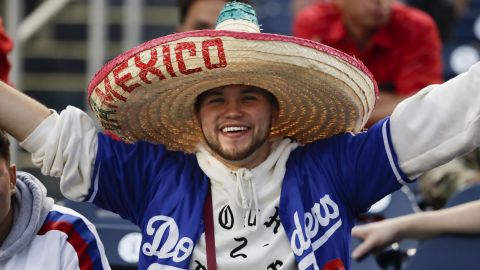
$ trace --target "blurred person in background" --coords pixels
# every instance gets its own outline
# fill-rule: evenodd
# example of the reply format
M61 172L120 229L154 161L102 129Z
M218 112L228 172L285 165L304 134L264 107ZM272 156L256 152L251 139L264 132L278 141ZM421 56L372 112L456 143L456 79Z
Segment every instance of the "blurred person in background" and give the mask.
M228 0L178 0L177 5L180 10L180 23L177 29L179 33L180 32L190 31L195 30L210 29L214 29L216 24L218 15ZM251 2L247 0L245 1L236 1L249 4Z
M12 50L13 48L13 43L10 38L7 34L4 28L2 19L0 16L0 80L5 82L11 84L11 83L8 78L10 69L10 63L7 56Z
M454 1L448 0L407 0L403 2L408 5L419 9L424 11L430 15L434 20L437 25L441 38L443 42L447 41L451 37L452 29L456 20L456 13L454 3Z
M76 212L68 208L54 204L54 200L48 197L46 189L39 180L30 174L16 171L16 166L10 163L9 141L5 133L0 129L0 270L56 269L60 270L91 269L110 269L102 243L93 224Z
M379 84L380 96L367 126L390 114L395 106L403 99L430 84L441 83L443 79L441 53L441 42L438 30L432 18L424 12L392 0L331 0L311 4L302 9L295 17L293 25L293 35L299 37L318 41L347 53L361 60L370 70Z
M453 160L443 165L429 171L422 175L419 183L421 196L423 197L425 207L437 210L444 207L447 202L454 194L471 186L476 184L480 184L480 171L477 169L469 167L467 162L464 157Z
M306 6L311 4L325 2L330 2L334 0L292 0L292 6L291 4L292 13L295 14L296 14Z
M480 171L480 148L478 148L473 151L469 153L463 157L465 161L468 168L471 168Z

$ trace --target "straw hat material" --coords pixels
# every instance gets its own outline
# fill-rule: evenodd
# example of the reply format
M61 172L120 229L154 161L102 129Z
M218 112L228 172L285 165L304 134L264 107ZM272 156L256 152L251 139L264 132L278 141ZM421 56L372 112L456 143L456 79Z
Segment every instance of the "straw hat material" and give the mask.
M94 77L88 86L89 102L103 128L127 142L142 140L165 145L169 149L193 153L198 143L203 141L203 136L194 114L194 104L198 95L210 89L222 86L237 84L256 86L272 93L278 101L280 110L278 123L272 127L271 137L290 136L304 144L345 132L358 132L363 128L374 106L378 90L372 75L361 62L337 50L313 41L275 34L259 33L255 28L256 19L245 17L245 4L233 2L227 4L219 18L220 29L195 31L173 34L146 42L118 56L105 65ZM242 18L235 20L235 12L239 12Z

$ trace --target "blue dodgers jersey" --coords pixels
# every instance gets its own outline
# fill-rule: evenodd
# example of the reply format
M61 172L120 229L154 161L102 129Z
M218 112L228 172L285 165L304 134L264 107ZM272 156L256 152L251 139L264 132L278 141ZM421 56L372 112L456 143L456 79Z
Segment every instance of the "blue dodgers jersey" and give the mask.
M177 267L167 269L187 269L195 242L204 231L203 220L203 207L209 185L208 179L199 168L194 155L187 155L183 153L167 151L162 145L155 145L144 142L139 142L135 144L127 144L113 140L107 136L99 134L98 150L94 170L94 178L86 200L115 213L139 226L142 233L142 238L138 269L163 269L167 266Z
M280 201L280 218L290 241L292 250L296 256L299 269L349 269L350 261L349 247L352 228L357 214L365 211L374 203L388 194L398 189L408 179L399 168L397 158L392 145L389 130L389 121L386 119L378 123L366 132L340 135L298 148L291 153L283 183Z
M280 217L300 269L349 269L349 252L350 232L357 214L366 210L370 205L400 187L407 178L399 168L389 134L389 124L386 118L368 131L357 134L344 134L299 147L290 154L280 196ZM208 188L208 179L199 167L195 156L166 150L163 146L140 142L131 145L115 141L100 133L98 150L91 187L87 199L101 207L112 211L138 225L143 233L140 251L139 270L151 267L176 267L168 269L187 269L195 243L203 232L203 208Z

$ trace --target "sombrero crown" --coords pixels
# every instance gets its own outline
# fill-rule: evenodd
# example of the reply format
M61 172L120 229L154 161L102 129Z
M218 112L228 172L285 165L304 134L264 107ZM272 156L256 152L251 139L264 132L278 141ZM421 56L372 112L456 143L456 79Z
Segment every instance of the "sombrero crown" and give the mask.
M226 4L219 17L216 29L177 33L146 42L118 56L105 65L94 77L89 85L89 102L101 125L105 130L128 142L144 140L165 145L169 149L193 152L199 142L203 142L203 135L194 116L194 104L198 95L210 89L222 86L237 84L256 86L272 93L279 102L279 120L272 128L271 137L291 136L303 144L348 131L357 132L363 128L374 106L377 90L377 86L371 74L361 62L339 51L316 42L282 35L260 33L254 10L249 5L233 2Z

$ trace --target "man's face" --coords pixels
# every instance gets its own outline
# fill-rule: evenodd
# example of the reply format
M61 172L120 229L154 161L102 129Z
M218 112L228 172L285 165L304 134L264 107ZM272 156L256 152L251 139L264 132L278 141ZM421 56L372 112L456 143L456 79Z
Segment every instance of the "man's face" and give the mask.
M196 0L191 6L187 14L186 15L184 23L179 26L178 31L180 32L196 30L209 29L214 29L216 24L217 18L221 11L227 1L225 0Z
M278 114L277 110L265 90L250 86L238 85L231 85L213 89L203 94L199 100L199 105L197 113L197 118L200 123L204 136L206 142L209 146L216 154L229 163L239 167L252 167L261 163L269 155L269 146L268 139L272 123L276 120Z
M5 231L9 229L9 224L7 224L7 216L10 210L11 206L11 198L14 193L16 180L15 173L15 167L7 165L6 159L0 158L0 236Z
M344 16L353 23L369 28L374 28L386 24L390 18L393 0L336 0L338 5L342 10Z

